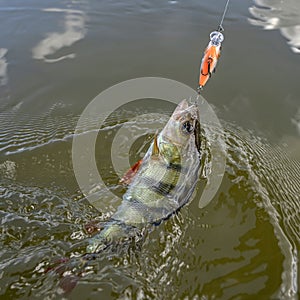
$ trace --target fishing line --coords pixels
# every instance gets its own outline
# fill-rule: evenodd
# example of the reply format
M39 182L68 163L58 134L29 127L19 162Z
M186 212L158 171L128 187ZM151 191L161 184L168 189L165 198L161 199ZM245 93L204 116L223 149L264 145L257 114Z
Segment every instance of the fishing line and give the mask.
M226 13L228 9L229 1L231 0L227 0L224 10L221 20L221 21L219 25L217 30L220 32L224 31L223 24Z

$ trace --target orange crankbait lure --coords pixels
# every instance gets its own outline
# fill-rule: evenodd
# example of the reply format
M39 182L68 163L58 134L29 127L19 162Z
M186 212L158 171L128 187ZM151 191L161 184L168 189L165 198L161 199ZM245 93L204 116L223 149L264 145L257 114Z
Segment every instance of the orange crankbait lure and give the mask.
M210 35L210 41L204 53L201 64L200 69L199 81L198 92L200 92L203 88L203 87L211 76L213 71L214 73L215 71L217 62L220 56L221 52L221 44L224 39L224 37L222 33L218 31L213 31Z
M216 31L211 32L210 37L210 41L207 47L204 52L204 55L201 62L200 69L197 92L200 94L200 92L203 88L211 76L213 72L215 72L217 62L220 57L221 51L221 45L224 39L224 35L221 32L225 31L222 25L229 5L229 0L227 0L223 13L220 24Z

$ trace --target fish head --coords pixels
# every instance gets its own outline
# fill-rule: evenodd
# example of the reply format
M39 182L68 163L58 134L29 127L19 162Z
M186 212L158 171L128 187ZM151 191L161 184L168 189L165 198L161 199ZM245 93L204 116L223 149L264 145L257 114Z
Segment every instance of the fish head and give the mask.
M196 148L199 153L200 151L200 126L199 109L196 104L189 104L187 100L182 100L178 105L165 126L160 135L161 139L161 142L159 142L159 147L160 151L166 159L167 158L170 162L181 158L182 152L188 147L192 147Z

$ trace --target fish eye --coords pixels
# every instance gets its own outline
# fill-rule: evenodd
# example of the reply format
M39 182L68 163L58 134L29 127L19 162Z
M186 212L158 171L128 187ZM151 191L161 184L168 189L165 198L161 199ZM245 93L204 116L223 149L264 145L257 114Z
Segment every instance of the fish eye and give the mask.
M194 128L190 121L185 121L182 125L182 130L184 133L191 134L194 130Z

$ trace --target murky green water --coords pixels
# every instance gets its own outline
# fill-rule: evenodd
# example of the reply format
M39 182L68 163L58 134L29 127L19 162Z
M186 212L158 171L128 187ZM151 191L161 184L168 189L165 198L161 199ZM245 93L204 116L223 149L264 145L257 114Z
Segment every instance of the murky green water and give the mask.
M105 220L116 207L103 191L102 197L107 201L106 211L98 212L83 196L76 181L72 164L72 140L77 121L84 107L103 90L121 81L144 76L157 76L169 78L196 88L200 57L207 43L209 34L218 24L224 5L223 1L128 1L124 2L72 1L0 1L1 44L0 49L0 192L1 237L0 299L61 299L58 275L44 272L55 259L85 253L80 241L88 236L84 226L94 220ZM214 108L222 123L227 150L226 171L219 191L208 205L199 209L197 196L177 214L147 233L142 243L104 252L91 265L68 297L76 299L299 299L300 199L300 88L299 84L300 66L299 46L300 7L297 1L259 1L260 7L252 1L239 2L232 0L225 23L225 40L217 72L206 86L203 96ZM140 135L130 150L131 163L140 157L148 144L151 136L149 128L155 123L162 126L167 119L151 117L132 126L128 117L131 113L124 110L100 131L96 149L98 165L107 183L116 194L125 192L118 184L118 178L107 163L111 135L123 126L128 128L129 136ZM162 107L163 113L171 112L174 107Z

